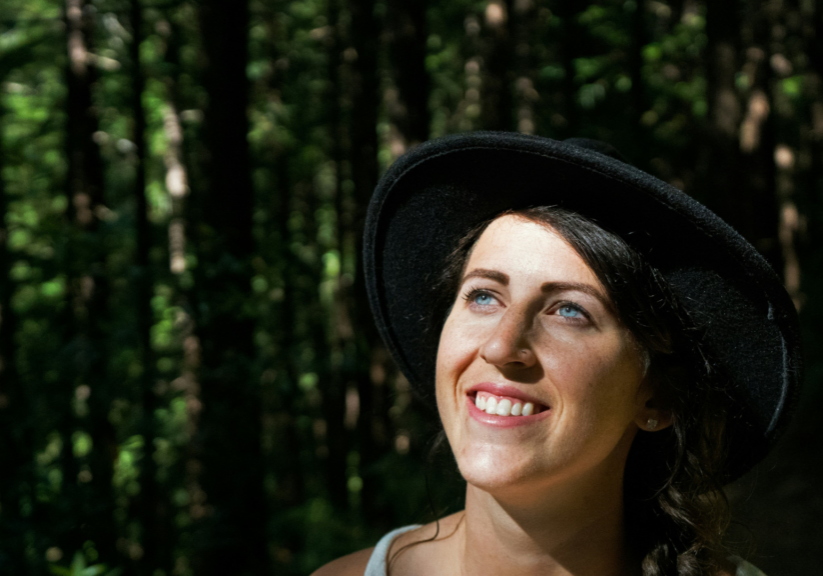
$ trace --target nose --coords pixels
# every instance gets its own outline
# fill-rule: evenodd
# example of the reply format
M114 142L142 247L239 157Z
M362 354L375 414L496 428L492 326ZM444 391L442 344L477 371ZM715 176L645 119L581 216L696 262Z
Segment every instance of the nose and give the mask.
M528 314L521 310L510 308L502 317L480 349L480 356L487 362L502 368L528 368L534 366L536 362L536 357L529 336L531 325Z

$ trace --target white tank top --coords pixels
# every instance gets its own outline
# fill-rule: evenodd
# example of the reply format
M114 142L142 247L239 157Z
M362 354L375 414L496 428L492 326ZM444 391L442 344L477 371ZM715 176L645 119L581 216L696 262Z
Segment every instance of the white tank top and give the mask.
M410 525L393 530L382 537L375 547L365 570L364 576L387 576L387 555L391 544L396 537L403 533L419 528L421 525ZM736 556L732 556L727 558L737 566L736 576L766 576L763 572L748 562Z

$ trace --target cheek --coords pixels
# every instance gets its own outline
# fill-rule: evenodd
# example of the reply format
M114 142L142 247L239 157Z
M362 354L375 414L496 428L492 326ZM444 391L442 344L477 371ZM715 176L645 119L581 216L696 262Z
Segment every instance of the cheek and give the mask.
M436 360L435 388L437 405L441 418L445 423L448 419L448 414L443 409L450 404L449 400L456 386L456 376L460 370L460 366L464 363L461 359L466 355L461 349L461 339L457 337L448 319L441 334Z
M452 425L466 398L458 394L461 379L470 369L477 356L478 347L477 342L477 331L467 329L465 323L455 320L454 316L450 316L444 325L439 344L436 361L435 387L438 412L451 443L453 434Z
M442 330L437 354L436 369L438 381L442 378L457 375L468 366L474 357L477 348L471 337L471 332L462 327L449 316Z
M635 348L623 338L607 338L564 342L558 339L552 345L551 352L541 359L550 378L558 387L562 387L566 398L575 411L582 410L587 414L586 418L597 419L615 417L625 419L627 414L635 409L637 394L642 378L642 367Z

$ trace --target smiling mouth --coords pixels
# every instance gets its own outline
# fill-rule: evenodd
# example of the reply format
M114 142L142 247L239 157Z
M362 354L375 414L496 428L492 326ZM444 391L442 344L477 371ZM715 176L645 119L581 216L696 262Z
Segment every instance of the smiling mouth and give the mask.
M482 391L478 391L473 393L469 394L475 406L480 410L485 412L490 415L494 415L508 417L522 417L535 415L549 409L548 407L539 403L533 402L528 402L515 398L505 396L497 395Z

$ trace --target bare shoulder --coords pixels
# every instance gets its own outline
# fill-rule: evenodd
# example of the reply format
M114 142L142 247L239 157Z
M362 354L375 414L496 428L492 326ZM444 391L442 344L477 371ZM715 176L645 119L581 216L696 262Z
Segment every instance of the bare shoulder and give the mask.
M339 558L323 566L314 572L311 576L363 576L365 570L374 549L374 546Z

